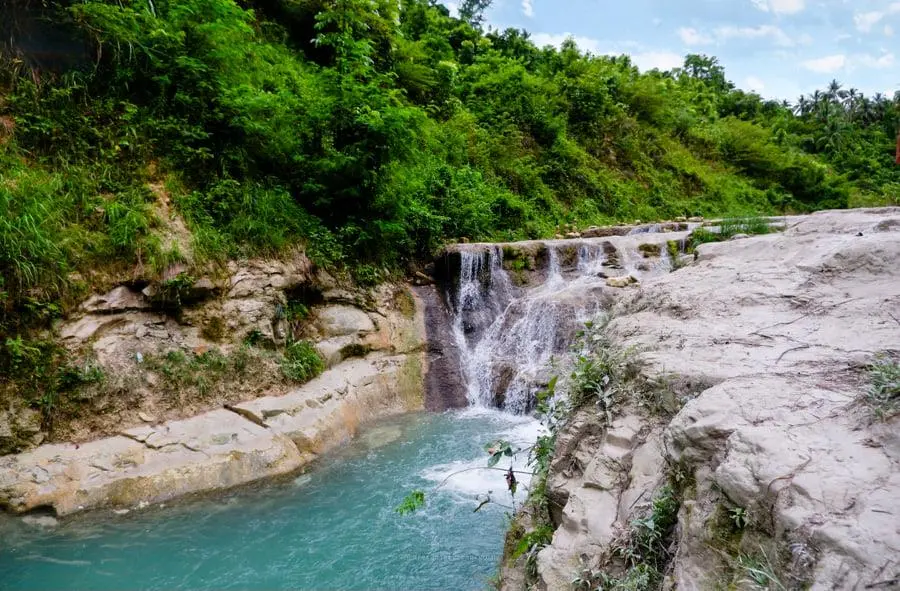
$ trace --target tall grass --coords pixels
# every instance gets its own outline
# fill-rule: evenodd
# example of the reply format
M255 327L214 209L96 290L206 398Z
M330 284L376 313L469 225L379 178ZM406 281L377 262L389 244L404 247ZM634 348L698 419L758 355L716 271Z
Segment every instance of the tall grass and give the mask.
M725 241L739 234L758 235L770 233L774 230L765 218L757 217L744 217L742 218L731 218L722 220L716 231L702 227L695 230L690 237L690 250L702 244Z

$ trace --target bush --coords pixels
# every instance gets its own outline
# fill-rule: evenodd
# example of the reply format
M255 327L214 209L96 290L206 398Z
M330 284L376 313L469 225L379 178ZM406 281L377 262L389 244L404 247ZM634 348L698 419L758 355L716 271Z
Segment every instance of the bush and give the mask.
M281 364L282 373L290 380L300 383L304 383L317 376L324 371L325 367L324 361L310 342L306 341L298 341L287 345Z
M887 419L900 412L900 363L884 355L878 357L869 369L870 384L866 398L867 402L879 418Z

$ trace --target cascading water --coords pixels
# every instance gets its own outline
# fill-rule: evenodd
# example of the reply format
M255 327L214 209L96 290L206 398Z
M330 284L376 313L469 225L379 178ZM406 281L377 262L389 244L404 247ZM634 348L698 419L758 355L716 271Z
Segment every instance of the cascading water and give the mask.
M517 414L527 413L533 406L536 392L550 380L555 359L566 353L579 326L599 313L602 299L599 292L605 288L607 276L626 275L642 278L668 271L671 267L666 243L668 238L680 236L664 233L653 226L627 237L539 242L505 247L513 258L505 264L503 246L488 244L457 245L459 265L458 280L449 282L446 298L450 305L454 336L461 360L461 370L466 379L468 400L471 405L498 408ZM529 276L521 267L536 267ZM518 272L519 282L512 278ZM651 243L642 246L638 241Z

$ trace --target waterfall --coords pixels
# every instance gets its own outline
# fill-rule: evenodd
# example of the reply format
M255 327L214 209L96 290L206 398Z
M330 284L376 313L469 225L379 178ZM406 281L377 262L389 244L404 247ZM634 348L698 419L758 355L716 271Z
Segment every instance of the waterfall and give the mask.
M577 330L602 310L607 277L629 274L640 280L667 272L672 268L666 246L667 240L684 238L681 233L651 232L631 236L593 239L558 240L505 244L463 244L452 247L457 273L445 287L454 338L469 405L500 408L515 414L527 413L533 408L535 395L559 369L553 367L568 351ZM655 254L646 255L647 243L655 245Z

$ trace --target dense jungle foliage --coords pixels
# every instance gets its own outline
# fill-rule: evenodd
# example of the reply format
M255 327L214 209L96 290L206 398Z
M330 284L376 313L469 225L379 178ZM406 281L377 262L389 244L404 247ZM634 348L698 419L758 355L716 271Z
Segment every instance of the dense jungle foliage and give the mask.
M705 215L767 214L900 201L900 173L893 162L900 98L866 97L837 83L791 106L736 89L714 58L690 54L678 70L640 72L627 57L591 56L569 42L560 49L535 47L524 30L487 30L480 16L488 0L467 0L459 19L431 0L13 0L5 2L3 64L0 70L0 335L2 372L23 371L24 361L44 354L19 336L25 327L49 322L90 289L123 280L150 281L177 262L200 267L230 258L302 247L321 265L349 269L363 282L427 256L444 241L462 238L506 240L554 235L560 226ZM175 240L170 220L176 212L187 223L188 240Z

